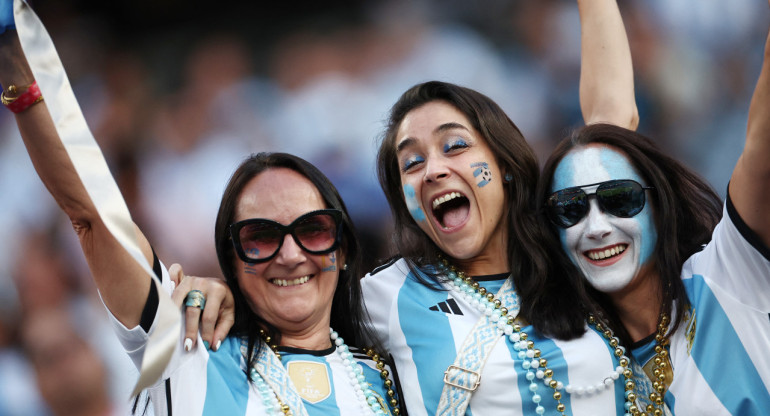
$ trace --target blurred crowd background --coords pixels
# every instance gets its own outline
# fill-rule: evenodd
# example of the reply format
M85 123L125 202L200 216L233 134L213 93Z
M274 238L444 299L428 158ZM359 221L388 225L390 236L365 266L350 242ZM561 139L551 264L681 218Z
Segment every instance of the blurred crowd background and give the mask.
M575 0L532 0L296 1L277 4L169 0L101 1L32 1L55 42L87 120L110 165L133 215L166 265L179 261L189 275L219 275L213 244L213 223L224 185L239 161L254 151L288 151L317 164L339 188L364 239L368 267L389 254L389 210L375 177L374 158L389 107L407 87L435 78L475 88L499 102L544 160L557 141L582 122L578 101L580 30ZM136 372L112 334L72 228L41 184L28 159L10 112L0 111L0 416L125 414ZM633 53L641 132L704 175L723 197L731 170L742 148L749 101L759 71L770 14L764 0L646 0L620 2Z

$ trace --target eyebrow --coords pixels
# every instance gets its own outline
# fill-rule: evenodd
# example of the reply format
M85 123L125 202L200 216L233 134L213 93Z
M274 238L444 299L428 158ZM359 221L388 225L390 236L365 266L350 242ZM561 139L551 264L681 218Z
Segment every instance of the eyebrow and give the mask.
M466 127L460 123L452 122L448 122L440 125L434 129L433 134L441 133L448 130L457 129L461 129L467 131L471 131ZM400 153L403 149L412 145L416 142L416 139L409 137L407 137L397 144L397 153Z

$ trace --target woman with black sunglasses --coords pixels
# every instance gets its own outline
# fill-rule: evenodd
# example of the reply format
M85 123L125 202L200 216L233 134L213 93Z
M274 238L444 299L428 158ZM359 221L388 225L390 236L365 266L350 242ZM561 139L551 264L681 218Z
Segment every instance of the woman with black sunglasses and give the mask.
M374 338L367 330L360 285L359 246L352 222L335 187L317 168L295 155L262 153L247 158L232 176L222 198L215 231L217 256L234 300L234 326L227 337L209 347L200 337L196 343L182 333L159 334L169 337L173 348L168 364L163 358L144 356L152 336L160 330L162 297L156 284L130 253L133 244L125 242L112 226L120 223L120 201L108 198L111 179L104 160L89 133L48 36L26 4L16 4L24 26L15 31L13 1L0 1L0 83L6 87L0 96L4 105L13 113L38 174L72 222L102 298L111 315L117 333L131 358L141 367L143 359L156 361L163 371L158 380L150 380L149 392L156 415L400 415L397 388L391 369L375 350L355 348ZM144 235L128 220L125 228L137 239L137 256L154 265L154 273L161 278L162 290L172 291L172 282ZM206 309L206 297L199 289L176 294L178 308L183 300L188 312ZM32 74L41 75L40 87ZM18 39L26 40L24 52ZM34 67L28 66L26 52Z
M770 40L768 36L763 66L751 103L745 148L732 174L724 206L709 185L696 174L658 149L650 140L630 130L607 124L592 125L579 130L561 142L545 165L537 196L565 253L583 272L585 286L604 313L591 319L606 322L634 357L636 371L644 371L652 383L637 383L638 396L656 411L672 410L676 415L765 415L770 407L770 274L770 130Z

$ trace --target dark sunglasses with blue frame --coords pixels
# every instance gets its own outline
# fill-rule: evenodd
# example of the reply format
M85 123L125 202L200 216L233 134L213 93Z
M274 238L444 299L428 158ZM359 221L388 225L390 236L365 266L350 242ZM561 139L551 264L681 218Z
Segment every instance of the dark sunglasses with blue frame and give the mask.
M567 188L554 192L546 201L546 212L550 220L556 225L563 228L569 228L580 222L588 213L590 208L588 199L589 195L595 195L599 206L603 211L617 217L630 218L641 212L645 205L645 191L654 187L645 187L633 180L624 179L622 180L613 180L580 186ZM595 192L588 194L582 189L597 186Z
M273 258L280 250L287 234L291 235L297 245L307 252L314 255L327 254L337 249L342 237L342 211L334 209L323 209L306 213L296 219L290 225L283 225L273 220L258 218L247 219L231 224L229 228L236 253L241 260L248 263L258 263L265 262Z

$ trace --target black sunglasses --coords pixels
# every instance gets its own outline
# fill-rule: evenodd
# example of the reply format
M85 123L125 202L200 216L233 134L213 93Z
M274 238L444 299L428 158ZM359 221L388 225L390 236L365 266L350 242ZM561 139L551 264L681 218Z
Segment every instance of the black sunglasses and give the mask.
M342 234L342 211L334 209L325 209L309 212L297 218L290 224L286 226L272 220L256 218L240 221L230 225L230 234L238 257L246 263L259 263L267 261L273 258L281 248L287 234L291 235L294 240L302 249L311 254L325 254L334 251L340 243Z
M645 204L645 190L655 188L651 187L644 187L634 180L613 180L575 187L566 188L553 193L546 202L546 211L550 220L556 225L563 228L569 228L581 221L589 211L588 196L595 194L600 208L604 211L617 217L630 218L641 212ZM598 185L595 192L591 194L586 193L583 188L591 187Z

